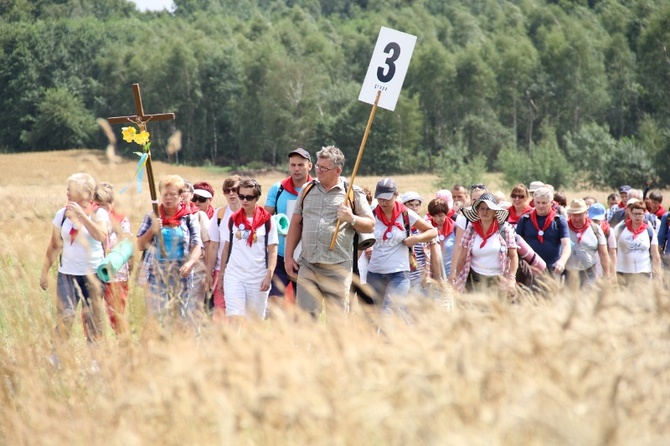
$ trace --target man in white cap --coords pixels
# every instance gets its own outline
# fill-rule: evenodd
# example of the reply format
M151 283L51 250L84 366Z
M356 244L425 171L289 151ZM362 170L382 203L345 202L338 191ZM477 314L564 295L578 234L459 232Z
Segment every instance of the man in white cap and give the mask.
M299 195L304 185L313 180L310 174L312 167L311 155L304 148L298 148L288 153L288 166L290 175L283 180L272 185L268 191L264 208L272 214L284 214L290 219L296 204ZM277 263L269 296L269 302L283 298L288 284L292 282L293 292L296 293L296 282L292 280L286 272L284 259L286 236L279 234Z
M587 214L588 207L583 199L579 198L572 201L567 209L568 218L569 234L572 245L571 254L565 266L567 273L568 281L572 283L578 283L580 287L592 286L595 282L597 277L596 270L596 265L599 258L605 278L610 279L609 257L607 250L607 240L601 227L590 219Z

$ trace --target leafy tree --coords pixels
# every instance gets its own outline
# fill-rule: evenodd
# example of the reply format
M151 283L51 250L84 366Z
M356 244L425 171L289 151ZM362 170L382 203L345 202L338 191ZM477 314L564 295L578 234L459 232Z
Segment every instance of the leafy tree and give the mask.
M608 173L608 186L615 188L622 184L643 185L655 180L659 185L659 177L654 165L653 160L635 138L625 138L617 142L613 155L613 162L606 166Z
M582 182L586 185L597 187L605 187L610 185L610 166L617 161L615 157L617 142L610 134L609 130L597 124L593 123L582 127L575 135L568 131L565 137L565 146L569 162L579 174ZM595 169L594 166L601 166Z
M554 138L548 138L534 148L533 152L529 154L523 151L519 151L512 147L507 147L501 150L498 160L498 166L503 173L506 184L511 185L519 183L527 184L531 181L539 179L544 182L552 185L557 189L561 187L570 187L573 182L573 171L572 167L559 147L555 136L557 132L551 128L546 128L545 133L554 135Z
M437 162L439 178L435 187L444 188L450 188L454 184L477 184L481 181L486 170L486 157L481 154L472 156L464 142L463 134L460 131L456 136L453 143L449 144L441 153Z
M35 122L30 131L24 131L21 136L21 140L31 149L39 148L47 146L53 149L83 148L89 146L93 136L97 129L95 121L81 101L64 88L46 89L44 98L38 108L38 114Z

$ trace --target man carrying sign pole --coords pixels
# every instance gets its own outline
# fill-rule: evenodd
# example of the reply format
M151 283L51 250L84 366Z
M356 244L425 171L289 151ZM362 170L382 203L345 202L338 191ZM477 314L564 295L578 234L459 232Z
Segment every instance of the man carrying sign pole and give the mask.
M287 237L285 252L286 271L291 275L297 274L298 280L297 301L301 308L315 315L320 312L319 303L322 296L327 304L333 300L340 303L340 307L345 309L352 279L353 251L353 232L368 233L373 231L375 221L363 191L353 185L376 110L378 105L392 111L395 107L416 40L415 36L382 27L359 98L363 102L374 103L353 171L351 183L347 184L340 176L345 161L341 151L334 147L325 147L317 153L318 160L315 167L317 178L312 187L307 186L303 188L291 220ZM299 240L303 240L303 250L297 264L293 259L294 250Z
M290 276L297 277L297 301L300 307L315 317L322 312L321 304L324 300L331 317L337 314L337 308L345 310L352 278L354 232L367 233L372 232L374 221L372 212L362 189L354 186L353 193L347 200L347 185L341 174L345 159L342 151L332 145L321 149L317 154L317 161L315 167L317 179L303 187L292 216L287 235L284 260L286 271ZM336 232L336 244L329 250L331 236L338 221L346 223ZM294 259L295 247L302 240L303 246L298 263ZM353 209L344 203L353 201Z

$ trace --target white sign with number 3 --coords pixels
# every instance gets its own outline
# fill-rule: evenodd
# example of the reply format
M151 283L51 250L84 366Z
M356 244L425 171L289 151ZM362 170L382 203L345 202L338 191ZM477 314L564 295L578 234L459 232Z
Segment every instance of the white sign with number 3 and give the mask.
M364 82L358 98L362 102L374 104L377 93L381 89L381 94L378 106L388 110L394 111L411 58L417 37L412 35L388 28L382 27L379 34Z

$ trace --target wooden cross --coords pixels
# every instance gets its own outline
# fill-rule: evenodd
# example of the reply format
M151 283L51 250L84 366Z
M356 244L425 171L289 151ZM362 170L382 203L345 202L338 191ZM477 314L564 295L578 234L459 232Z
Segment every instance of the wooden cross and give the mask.
M140 92L140 87L138 83L132 84L134 100L136 108L136 115L112 117L108 118L109 124L121 124L134 123L138 125L141 131L146 130L146 123L150 121L156 121L175 120L175 113L166 113L145 115Z
M109 124L122 124L135 123L140 129L140 131L146 131L146 124L150 121L162 121L175 119L175 113L150 114L146 115L144 111L140 91L140 87L138 83L132 84L134 100L136 108L136 115L112 117L108 118ZM157 195L154 178L150 150L147 153L146 170L152 204L153 211L156 217L160 217L158 206ZM164 244L160 232L158 232L158 238L161 251L165 254Z

